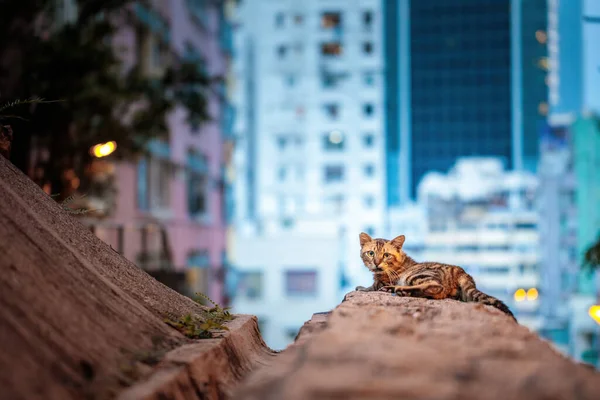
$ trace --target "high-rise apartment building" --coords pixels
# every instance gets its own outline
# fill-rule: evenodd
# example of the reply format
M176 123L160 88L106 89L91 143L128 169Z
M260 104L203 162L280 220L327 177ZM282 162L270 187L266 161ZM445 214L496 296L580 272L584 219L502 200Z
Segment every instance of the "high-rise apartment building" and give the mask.
M388 202L392 206L414 199L417 187L424 174L431 170L446 171L460 156L492 156L502 158L507 168L535 170L537 158L538 124L544 120L548 110L545 76L547 68L546 0L459 0L455 1L435 0L411 1L396 0L385 2L386 95L386 118Z
M226 260L225 255L225 241L227 216L225 167L227 163L226 150L231 138L232 107L229 102L226 82L218 81L206 91L206 99L211 120L200 126L194 126L187 122L185 109L178 107L168 117L166 135L149 143L146 154L137 162L119 162L109 159L96 161L91 168L96 180L116 190L87 195L90 208L105 211L103 218L87 218L83 220L96 235L108 243L116 250L164 283L189 295L196 291L201 291L220 303L226 300L223 295ZM226 77L232 52L231 33L227 12L233 5L231 0L220 2L184 1L153 1L131 2L124 11L131 13L130 24L119 26L114 39L115 45L120 48L124 69L137 65L150 74L161 73L170 62L185 61L194 62L211 77ZM67 23L77 17L77 6L74 0L61 0L57 2L56 15L58 21Z
M420 255L421 261L438 261L461 266L475 278L479 289L504 301L511 309L521 324L536 330L541 328L539 292L540 281L538 219L535 208L536 202L537 179L533 174L521 171L505 171L501 160L494 158L462 158L445 174L430 171L418 186L418 205L424 209L426 217L425 234L422 240Z
M597 89L600 84L600 54L597 50L597 39L600 34L600 3L593 0L548 0L548 34L549 68L548 78L550 113L547 128L542 132L542 155L540 167L540 199L543 205L540 209L544 259L544 275L542 286L543 315L546 320L543 334L566 348L569 354L578 360L598 365L600 345L600 327L589 315L589 307L598 303L598 274L582 268L584 253L600 234L597 207L600 182L597 172L600 152L600 136L593 114L600 114L600 93Z
M269 253L263 254L265 262L247 266L246 256L236 242L272 238L272 246L277 247L277 237L296 238L296 265L311 264L309 252L315 251L306 246L311 235L323 236L330 228L319 228L319 224L336 226L331 236L345 251L336 252L337 263L326 267L340 272L333 275L316 267L316 280L337 277L322 287L337 292L340 288L339 276L349 276L352 285L361 284L371 278L359 259L358 235L362 230L377 235L383 234L383 215L385 204L383 119L384 115L382 62L383 56L381 1L375 0L352 1L338 0L272 1L264 0L245 0L240 6L236 39L237 113L236 179L235 184L236 211L235 215L236 233L233 255L237 269L265 267L271 263ZM300 324L307 318L302 314L296 323Z

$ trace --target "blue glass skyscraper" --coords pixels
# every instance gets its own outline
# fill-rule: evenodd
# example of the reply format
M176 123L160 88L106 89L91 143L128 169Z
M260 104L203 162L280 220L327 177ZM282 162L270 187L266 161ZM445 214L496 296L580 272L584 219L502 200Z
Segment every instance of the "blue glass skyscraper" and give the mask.
M544 120L548 109L545 78L547 69L546 42L547 7L546 0L394 0L385 2L386 74L387 81L386 96L387 117L386 132L388 156L387 171L388 205L393 206L415 197L418 184L425 173L432 170L447 171L460 156L495 156L503 158L507 167L533 169L537 160L539 123Z

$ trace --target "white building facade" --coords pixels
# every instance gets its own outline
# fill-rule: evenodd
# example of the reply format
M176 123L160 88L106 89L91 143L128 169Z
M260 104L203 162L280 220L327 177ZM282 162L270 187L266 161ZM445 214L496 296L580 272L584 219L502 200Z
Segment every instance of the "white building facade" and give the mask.
M297 243L291 251L299 265L306 264L316 252L329 262L317 272L317 280L332 279L321 286L341 299L344 291L354 286L367 284L372 278L359 259L358 235L362 230L377 236L382 236L385 201L384 174L383 108L381 2L377 0L348 1L344 0L246 0L240 4L236 41L236 130L235 171L235 246L230 257L238 270L251 267L246 260L265 268L271 261L271 253L254 254L253 246L241 246L242 242L267 240L275 248L279 237ZM335 241L337 250L318 247L313 250L307 244L314 235ZM252 308L244 299L234 300L234 309L259 315L261 310ZM344 282L328 273L332 268L349 278ZM307 319L303 314L297 318L297 328ZM329 258L332 254L336 257L333 266ZM330 304L324 299L322 303L325 308ZM254 257L264 257L263 263Z
M479 289L506 302L521 324L535 330L540 329L541 321L539 314L539 288L540 284L538 218L535 208L536 178L530 173L505 171L500 160L493 158L463 158L446 174L431 172L419 183L417 204L404 209L392 211L391 228L397 234L406 233L406 252L418 261L437 261L461 266L475 278Z

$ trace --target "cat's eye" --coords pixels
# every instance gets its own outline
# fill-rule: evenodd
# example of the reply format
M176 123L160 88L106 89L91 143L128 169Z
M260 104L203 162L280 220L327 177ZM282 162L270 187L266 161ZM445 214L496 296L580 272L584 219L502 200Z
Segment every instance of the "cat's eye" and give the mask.
M369 251L367 254L372 257L373 257L375 253L373 252L375 251Z
M390 256L390 254L388 253L384 253L384 257L386 258Z

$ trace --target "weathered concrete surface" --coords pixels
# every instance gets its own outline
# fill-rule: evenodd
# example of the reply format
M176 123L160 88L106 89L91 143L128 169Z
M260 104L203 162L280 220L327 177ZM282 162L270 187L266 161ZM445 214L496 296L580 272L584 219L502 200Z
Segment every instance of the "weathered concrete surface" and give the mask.
M166 354L149 377L127 389L118 396L118 400L146 400L183 399L220 399L230 397L230 390L237 382L254 368L263 367L270 364L275 354L266 347L259 333L256 316L238 315L236 319L229 324L229 332L224 333L223 338L202 340L194 343L182 346Z
M534 334L517 325L499 311L475 304L394 297L385 293L352 293L331 314L317 314L302 328L295 343L276 357L259 336L255 317L238 316L218 340L191 341L164 323L164 317L174 318L200 310L197 304L160 284L95 237L10 164L0 156L0 349L0 399L97 399L118 398L122 400L195 399L391 399L545 399L600 399L600 375L561 356Z
M241 317L232 322L232 329L223 339L206 342L193 342L163 322L165 318L176 318L199 310L199 305L161 284L124 258L92 234L74 218L68 214L3 157L0 157L0 282L0 399L14 400L51 399L100 399L113 398L129 385L150 376L165 353L179 346L201 343L199 347L192 347L196 358L210 357L216 344L228 356L220 361L229 366L220 372L203 370L195 371L195 380L201 381L209 376L214 380L206 387L189 388L197 398L215 399L223 397L231 383L271 354L258 335L251 332L257 329L254 318ZM238 358L238 366L232 363L234 356Z
M600 400L600 374L587 367L568 360L527 329L516 324L500 312L485 306L448 300L437 301L396 297L385 293L353 293L324 321L314 321L307 337L299 336L304 343L291 346L276 358L272 365L256 370L236 389L233 398L242 400L362 399L422 399L533 400L565 399Z

